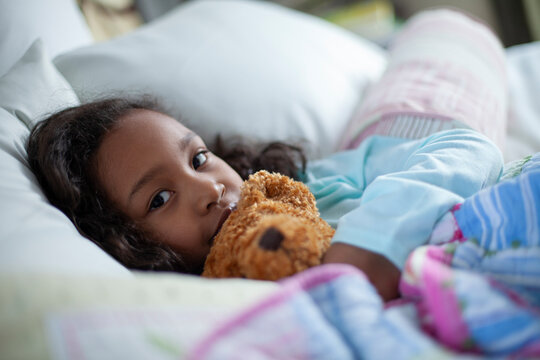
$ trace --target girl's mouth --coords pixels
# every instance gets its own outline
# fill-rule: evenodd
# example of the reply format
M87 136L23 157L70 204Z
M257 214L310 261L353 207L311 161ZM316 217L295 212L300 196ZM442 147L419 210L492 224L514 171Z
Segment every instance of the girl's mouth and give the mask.
M212 246L215 238L221 229L224 223L228 218L232 212L236 210L238 204L234 203L230 203L224 210L218 222L218 224L215 232L212 237L211 237L209 242L211 247Z

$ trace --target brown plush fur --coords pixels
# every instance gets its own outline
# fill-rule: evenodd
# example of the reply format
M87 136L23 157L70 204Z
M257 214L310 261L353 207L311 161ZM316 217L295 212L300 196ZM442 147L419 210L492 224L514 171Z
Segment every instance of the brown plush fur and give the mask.
M334 230L319 216L314 197L305 185L283 175L259 171L244 182L240 199L237 205L237 210L231 214L216 237L204 267L203 277L240 277L264 280L277 280L321 263L322 256L329 246Z

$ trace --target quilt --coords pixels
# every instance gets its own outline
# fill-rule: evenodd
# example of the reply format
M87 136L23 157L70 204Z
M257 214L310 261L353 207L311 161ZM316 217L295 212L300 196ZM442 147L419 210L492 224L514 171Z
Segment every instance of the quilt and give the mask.
M283 281L279 290L220 325L193 348L190 359L329 359L371 359L540 358L540 153L511 164L499 184L483 190L455 207L441 218L427 244L410 253L400 283L401 299L385 304L361 272L346 265L326 265L313 268Z

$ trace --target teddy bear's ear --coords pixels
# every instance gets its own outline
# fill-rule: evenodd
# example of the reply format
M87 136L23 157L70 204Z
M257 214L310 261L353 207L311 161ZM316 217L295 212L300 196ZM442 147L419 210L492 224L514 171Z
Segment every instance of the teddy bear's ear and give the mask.
M292 178L276 173L270 173L264 170L262 170L250 176L248 180L244 183L244 195L250 196L254 199L258 199L257 203L263 198L290 204L294 207L301 207L318 213L314 197L307 186L301 182L293 180Z

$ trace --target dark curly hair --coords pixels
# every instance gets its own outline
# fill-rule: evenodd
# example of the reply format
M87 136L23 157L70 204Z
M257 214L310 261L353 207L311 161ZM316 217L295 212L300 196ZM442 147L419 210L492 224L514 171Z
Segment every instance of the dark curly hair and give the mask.
M142 230L129 218L118 210L99 187L93 164L95 154L106 134L114 129L119 119L129 112L138 109L144 109L166 113L154 98L144 97L137 99L114 98L96 101L62 110L39 122L32 130L27 142L28 159L31 168L49 201L63 212L70 219L81 234L95 243L121 263L130 269L171 271L199 274L203 269L194 268L183 259L182 255L161 243L151 234ZM214 153L225 161L245 179L252 173L262 169L281 173L296 178L299 171L305 167L306 159L301 148L278 142L266 144L249 144L238 139L230 146L226 146L224 140L218 136L212 149Z

